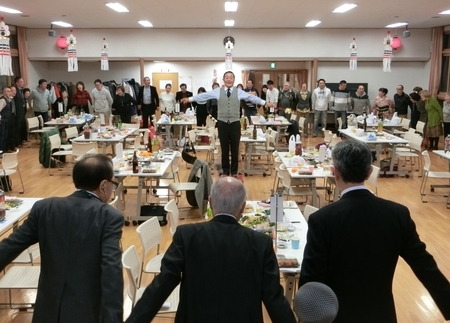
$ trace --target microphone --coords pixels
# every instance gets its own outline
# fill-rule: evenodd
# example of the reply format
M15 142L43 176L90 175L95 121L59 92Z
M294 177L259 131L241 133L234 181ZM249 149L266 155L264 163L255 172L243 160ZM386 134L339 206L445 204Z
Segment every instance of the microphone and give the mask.
M338 312L338 300L332 289L326 285L319 282L308 282L299 289L294 298L294 310L299 320L303 323L331 323L335 318Z

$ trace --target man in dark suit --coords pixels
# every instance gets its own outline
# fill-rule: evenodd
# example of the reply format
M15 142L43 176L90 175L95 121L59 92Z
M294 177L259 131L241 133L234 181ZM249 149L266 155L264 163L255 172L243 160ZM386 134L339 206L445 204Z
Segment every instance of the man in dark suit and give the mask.
M180 112L187 112L185 111L189 108L191 108L191 103L184 100L182 101L183 98L188 98L193 96L193 93L189 91L187 91L187 85L184 83L183 82L180 86L181 91L176 92L176 102L179 102L180 104Z
M138 109L141 110L142 116L143 124L142 128L148 128L148 122L149 118L154 114L159 107L159 97L157 91L155 87L150 85L151 82L149 77L144 77L143 81L144 85L140 87L137 101L138 105Z
M368 179L372 170L370 149L365 143L355 140L346 140L337 144L332 152L334 167L334 174L337 185L342 192L340 200L322 208L310 216L308 223L309 227L300 276L300 285L313 281L321 282L331 287L336 294L339 302L339 312L334 322L393 323L397 321L392 291L392 281L399 255L405 260L428 291L446 319L450 319L450 283L439 270L433 258L426 250L425 244L420 240L413 221L406 207L397 203L379 198L374 195L363 186L364 181Z
M223 177L214 183L211 189L210 203L215 217L210 222L178 226L171 245L162 260L161 272L146 289L142 298L138 301L126 323L149 323L175 287L181 282L180 299L175 322L218 323L245 323L263 322L262 305L263 301L273 323L292 323L297 322L280 285L280 275L271 237L241 226L238 222L245 207L246 192L243 183L233 177Z
M38 242L41 254L41 271L32 323L86 323L123 322L123 278L121 260L121 250L119 244L122 235L123 217L121 213L107 204L116 185L111 160L104 155L88 155L73 166L73 181L77 189L71 196L50 198L39 201L34 205L26 221L6 239L0 242L0 271L29 246Z
M24 79L20 76L16 76L14 80L16 91L16 95L14 99L16 111L16 123L15 127L16 131L16 140L15 145L20 148L24 145L26 145L27 135L27 131L26 127L27 127L25 115L26 115L26 100L24 96L23 90L24 86Z

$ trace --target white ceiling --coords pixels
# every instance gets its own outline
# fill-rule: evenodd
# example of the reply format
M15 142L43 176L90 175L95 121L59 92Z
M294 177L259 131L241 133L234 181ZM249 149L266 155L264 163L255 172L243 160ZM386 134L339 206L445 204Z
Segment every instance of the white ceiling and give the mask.
M354 1L359 6L344 14L333 14L332 10L347 1L343 0L240 0L237 13L224 13L224 0L115 0L129 8L130 13L118 13L105 6L108 0L78 0L74 1L42 0L33 1L17 0L2 0L0 5L23 11L22 15L0 13L4 17L7 24L34 28L50 28L50 21L61 20L71 23L75 28L143 28L136 21L141 20L149 20L155 28L224 28L224 19L232 19L236 21L234 28L304 28L305 24L312 19L323 21L317 28L383 28L389 24L400 21L409 22L409 28L428 28L439 26L450 25L450 15L439 15L439 12L450 9L450 0L364 0Z

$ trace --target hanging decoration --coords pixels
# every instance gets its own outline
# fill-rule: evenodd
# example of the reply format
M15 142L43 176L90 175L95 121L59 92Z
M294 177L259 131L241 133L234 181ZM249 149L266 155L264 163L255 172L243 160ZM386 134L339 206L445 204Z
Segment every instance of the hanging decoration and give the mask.
M384 39L383 45L384 44L383 66L383 71L386 72L391 72L391 66L392 46L392 38L389 31L388 30L388 34Z
M68 46L68 70L69 72L73 72L78 71L78 63L77 59L76 46L77 42L76 37L74 37L71 29L71 34L68 36L66 41Z
M68 46L66 37L63 35L61 35L57 40L56 44L58 48L62 49L63 50L67 48Z
M108 45L105 38L103 38L103 43L101 53L101 70L107 71L109 70L108 51L109 46Z
M229 36L228 36L224 38L223 43L225 47L226 51L225 62L225 69L228 70L232 70L232 51L234 47L235 41L233 37Z
M349 64L350 70L356 70L357 68L357 45L354 37L352 43L350 43L350 59Z
M391 45L393 50L397 50L398 49L402 46L402 42L400 38L395 35L392 39L392 43Z
M9 38L10 34L9 27L3 20L4 18L0 16L0 75L5 75L10 76L14 75L12 69L12 63L10 49Z

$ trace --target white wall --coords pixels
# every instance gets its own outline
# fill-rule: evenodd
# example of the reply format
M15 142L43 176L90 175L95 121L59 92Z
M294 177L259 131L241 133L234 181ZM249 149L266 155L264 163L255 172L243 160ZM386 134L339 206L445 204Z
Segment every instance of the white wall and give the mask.
M354 36L358 44L358 56L360 60L381 60L384 48L383 40L387 33L387 29L232 29L231 34L236 41L232 55L238 60L252 61L283 60L287 61L319 58L324 59L343 60L348 58L350 53L349 46ZM76 29L73 33L77 40L77 54L79 58L98 61L104 36L109 44L109 57L113 60L138 60L142 58L150 60L222 60L225 55L223 40L228 32L224 29ZM64 60L67 52L56 48L56 38L47 36L47 29L27 29L28 56L30 60ZM403 46L395 55L395 60L415 60L428 61L430 55L431 29L411 29L411 38L402 38Z
M384 87L388 89L388 96L392 98L395 93L396 86L400 84L403 85L406 93L410 94L415 86L420 86L425 89L428 87L429 81L430 68L428 62L393 62L391 65L391 72L383 72L383 70L381 62L358 62L358 69L350 72L348 63L344 62L320 62L318 69L318 78L322 78L331 83L337 83L341 80L345 80L349 83L356 83L360 82L367 83L369 88L368 95L372 102L378 94L378 89Z

